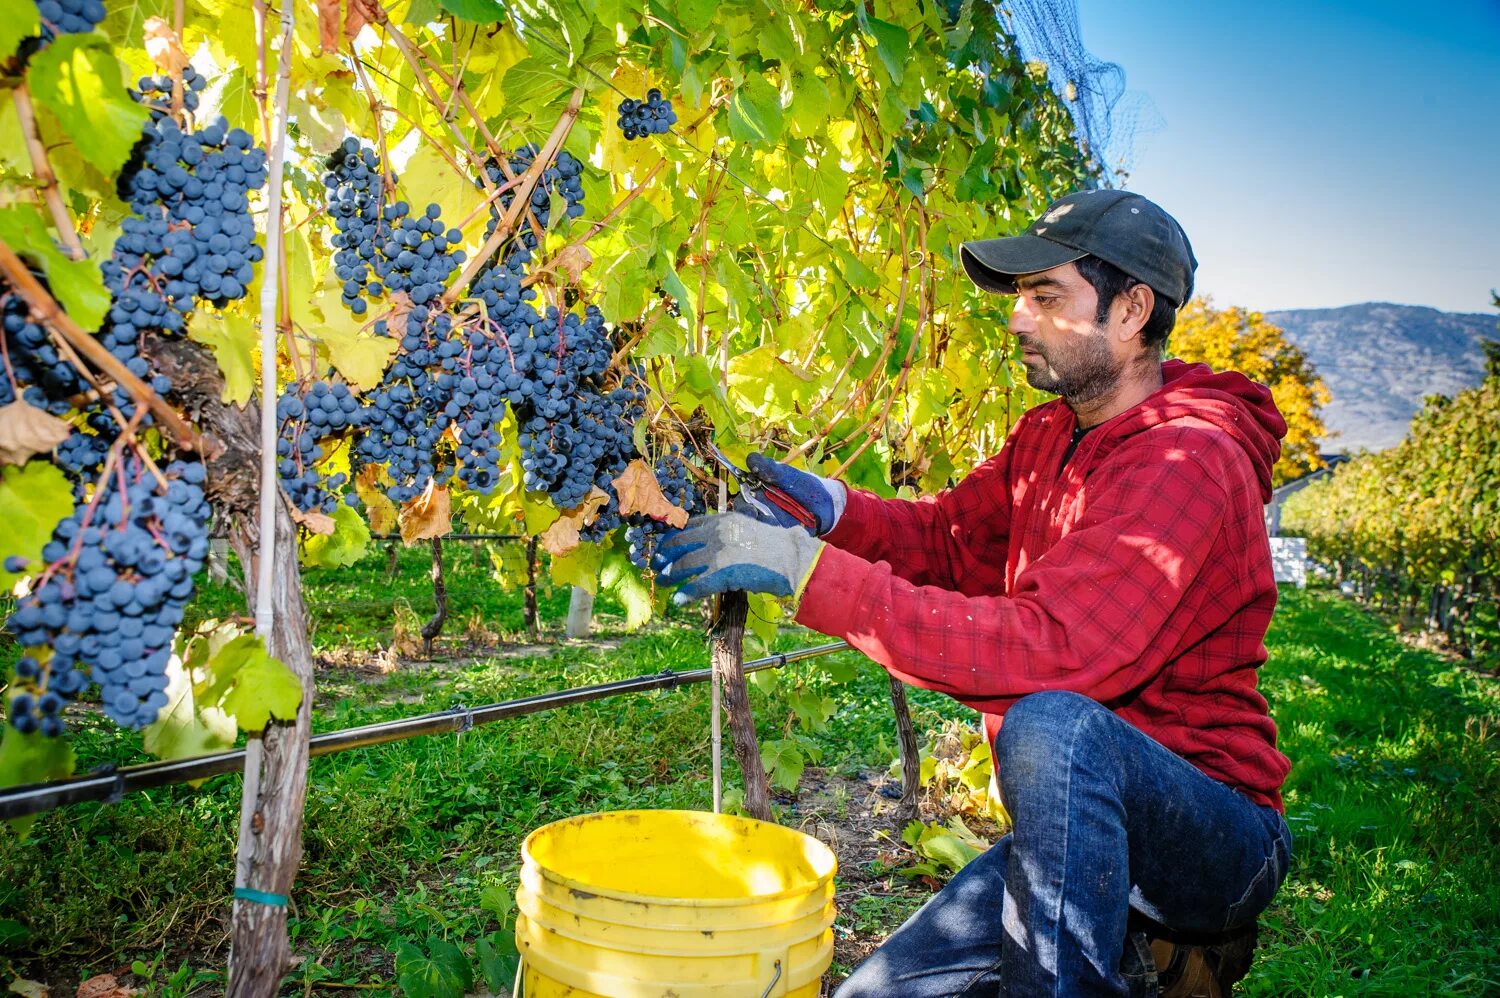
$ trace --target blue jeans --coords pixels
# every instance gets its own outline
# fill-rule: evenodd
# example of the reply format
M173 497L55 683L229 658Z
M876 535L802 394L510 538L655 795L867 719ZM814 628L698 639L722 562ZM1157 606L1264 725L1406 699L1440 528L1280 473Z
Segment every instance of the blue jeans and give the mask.
M1129 908L1176 931L1214 933L1246 926L1267 907L1287 872L1293 836L1282 815L1213 779L1095 701L1063 690L1025 696L1008 710L994 746L1001 796L1015 829L969 865L893 934L837 991L837 998L928 998L932 996L1129 996L1133 985L1123 968Z

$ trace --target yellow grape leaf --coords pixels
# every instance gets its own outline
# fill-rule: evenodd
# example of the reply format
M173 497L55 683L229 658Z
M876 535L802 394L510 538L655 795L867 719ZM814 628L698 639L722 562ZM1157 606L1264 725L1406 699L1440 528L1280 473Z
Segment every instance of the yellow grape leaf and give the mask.
M383 486L390 481L384 469L377 465L365 465L355 478L355 491L365 506L371 532L377 534L389 534L397 524L398 512L395 505L387 495Z
M397 164L400 188L410 203L414 214L421 214L429 203L437 203L442 210L441 219L446 229L463 228L466 244L472 250L478 246L489 218L488 211L476 211L486 197L486 192L476 186L466 177L460 177L450 162L429 143L420 144L404 165ZM474 216L465 227L460 225L470 215Z
M0 408L0 465L22 465L33 455L51 451L71 434L70 425L23 400L18 400Z
M594 520L599 510L608 504L609 496L596 486L576 509L566 511L555 520L540 537L540 547L554 557L566 556L580 545L580 531Z
M379 383L392 357L399 349L399 340L361 331L364 321L354 316L342 305L337 292L325 289L312 303L313 309L323 320L309 326L309 331L320 341L320 350L354 390L361 390L373 387Z
M618 497L621 516L640 513L679 528L685 526L689 518L687 512L669 502L663 494L653 470L643 459L638 458L631 461L623 473L613 480Z
M429 482L427 489L420 495L401 506L398 519L403 542L408 546L421 539L441 537L451 532L451 503L448 489Z
M346 567L357 563L366 552L371 535L368 527L358 511L342 502L337 505L331 518L336 527L331 534L309 538L303 546L302 561L304 565L328 568Z
M598 544L580 543L568 554L550 558L550 571L554 585L570 585L582 588L592 594L597 594L599 586L599 575L603 557L603 548Z
M233 312L215 312L200 310L193 318L189 331L189 338L208 347L213 353L225 382L220 401L242 406L251 399L257 375L254 353L259 337L257 326L248 316Z

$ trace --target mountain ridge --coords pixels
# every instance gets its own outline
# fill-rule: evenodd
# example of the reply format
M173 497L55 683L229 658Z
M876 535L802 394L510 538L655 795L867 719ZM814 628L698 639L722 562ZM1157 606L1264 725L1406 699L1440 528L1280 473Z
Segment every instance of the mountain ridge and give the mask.
M1427 394L1453 395L1482 382L1485 366L1482 340L1500 340L1496 313L1450 313L1432 307L1380 302L1367 302L1329 308L1262 311L1266 319L1284 330L1289 341L1303 349L1327 386L1333 399L1322 413L1331 435L1324 440L1324 450L1331 452L1384 449L1399 443Z

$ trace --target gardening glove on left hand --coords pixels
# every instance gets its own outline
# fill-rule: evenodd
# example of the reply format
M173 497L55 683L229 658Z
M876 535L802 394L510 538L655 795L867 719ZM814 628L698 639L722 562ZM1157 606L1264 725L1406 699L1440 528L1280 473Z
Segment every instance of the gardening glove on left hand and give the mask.
M696 516L683 529L662 539L650 561L663 585L683 584L672 599L678 606L703 596L738 590L799 598L825 544L798 527L790 529L768 524L739 512Z

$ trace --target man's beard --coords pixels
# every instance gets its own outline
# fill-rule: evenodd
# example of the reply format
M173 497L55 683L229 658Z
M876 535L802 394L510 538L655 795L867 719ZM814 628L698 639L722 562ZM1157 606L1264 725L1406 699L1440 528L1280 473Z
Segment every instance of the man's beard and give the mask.
M1040 361L1033 361L1026 369L1027 382L1034 388L1057 394L1073 405L1087 403L1111 392L1117 387L1120 373L1110 353L1105 329L1095 325L1093 332L1081 342L1070 348L1054 348L1046 355L1038 354ZM1041 349L1022 340L1022 345L1034 350Z

